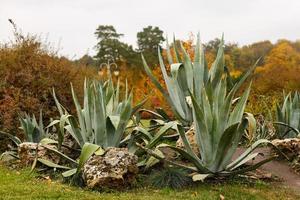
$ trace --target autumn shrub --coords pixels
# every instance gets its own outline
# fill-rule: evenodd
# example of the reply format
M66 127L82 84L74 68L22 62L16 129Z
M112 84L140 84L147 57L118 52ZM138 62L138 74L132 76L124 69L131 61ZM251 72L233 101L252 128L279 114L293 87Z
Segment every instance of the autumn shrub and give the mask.
M26 36L15 33L15 40L5 43L0 44L0 130L2 130L21 137L19 127L19 116L24 112L38 114L41 108L46 121L57 115L56 107L52 95L52 88L55 88L56 93L62 104L72 106L72 97L70 91L70 82L72 82L77 94L82 94L81 88L85 77L96 77L95 73L92 69L76 65L71 61L64 57L60 57L58 53L42 42L38 37L30 35Z
M300 90L300 52L290 41L282 40L276 43L271 51L266 55L264 60L265 64L257 67L253 83L252 89L252 93L249 100L248 108L254 113L265 113L267 106L273 113L275 110L276 104L282 101L282 95L283 91L287 92Z

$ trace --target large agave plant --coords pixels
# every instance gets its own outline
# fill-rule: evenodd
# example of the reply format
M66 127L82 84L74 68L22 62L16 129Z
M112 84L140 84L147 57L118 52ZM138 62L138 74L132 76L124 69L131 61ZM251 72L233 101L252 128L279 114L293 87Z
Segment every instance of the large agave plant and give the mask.
M277 105L276 115L277 125L277 134L279 138L288 138L300 136L300 96L298 92L295 92L293 97L291 93L287 94L288 95L283 94L284 100L284 101L281 107Z
M72 93L77 112L77 118L67 113L58 101L54 92L54 98L61 116L60 120L56 120L51 124L59 123L61 132L65 129L71 134L81 147L87 142L101 146L102 148L111 147L117 147L119 146L126 128L134 111L138 108L131 107L132 95L128 95L127 88L123 100L120 100L119 82L116 88L115 88L111 79L103 84L99 82L85 81L84 88L84 97L83 108L80 104L72 86Z
M259 153L253 153L254 149L263 143L269 143L269 140L259 140L256 142L239 157L236 160L232 161L233 154L235 153L239 143L248 125L248 121L249 117L244 112L245 107L250 90L251 82L245 89L240 98L234 99L236 93L243 83L252 72L255 66L251 67L240 79L229 88L227 73L224 70L224 43L222 38L216 58L210 69L207 68L203 49L198 38L195 54L194 65L188 56L184 53L184 60L182 64L178 64L191 73L188 77L193 77L191 85L187 90L191 98L192 104L193 121L195 125L196 135L196 140L199 147L200 157L194 153L190 144L186 137L184 129L182 125L178 124L178 131L186 149L184 150L171 146L169 147L178 152L184 157L193 163L194 167L183 166L199 173L193 179L198 180L210 175L227 175L244 172L255 168L270 160L268 159L262 161L253 166L240 169L243 164L257 156Z

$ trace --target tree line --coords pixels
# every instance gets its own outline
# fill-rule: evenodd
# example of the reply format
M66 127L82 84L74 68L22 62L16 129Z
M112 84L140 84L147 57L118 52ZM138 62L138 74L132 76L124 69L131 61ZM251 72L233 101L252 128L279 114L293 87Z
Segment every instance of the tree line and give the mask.
M79 63L98 67L102 63L113 62L120 66L124 66L128 69L142 69L141 54L142 53L151 67L154 68L158 65L157 48L162 48L162 43L167 39L164 37L164 33L158 26L147 26L137 33L137 49L121 40L124 34L118 32L114 26L110 25L99 25L94 33L98 43L95 46L96 54L95 56L85 55L75 62L81 62ZM240 47L237 43L225 43L226 65L230 68L237 70L244 70L255 63L259 58L258 66L262 66L266 64L266 58L271 51L278 43L287 42L299 53L300 51L300 41L293 42L285 40L280 40L274 44L268 40L265 40L246 45ZM216 38L203 44L207 56L213 58L217 50L220 43L220 38Z

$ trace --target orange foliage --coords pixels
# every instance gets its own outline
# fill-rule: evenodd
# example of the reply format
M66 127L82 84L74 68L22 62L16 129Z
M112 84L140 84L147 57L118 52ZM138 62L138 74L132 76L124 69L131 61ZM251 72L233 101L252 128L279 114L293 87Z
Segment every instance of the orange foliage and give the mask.
M3 44L0 48L0 129L15 134L19 134L19 117L22 112L35 113L37 116L41 108L47 123L48 119L57 115L56 107L52 95L52 88L54 88L59 98L63 105L73 105L70 90L70 82L72 82L76 91L81 96L82 85L85 76L90 77L94 76L95 72L80 66L77 66L67 59L62 57L58 57L56 53L45 48L42 43L38 41L35 37L29 36L24 38L22 35L15 43Z
M264 100L269 108L273 110L275 109L275 105L281 100L283 90L287 91L291 91L300 90L300 83L299 79L300 69L300 53L294 48L290 42L286 41L279 41L270 52L266 57L265 61L265 65L257 67L254 78L252 89L252 93L250 97L250 101L249 105L250 111L255 113L262 112L266 112L259 104L257 100L262 96L264 97Z

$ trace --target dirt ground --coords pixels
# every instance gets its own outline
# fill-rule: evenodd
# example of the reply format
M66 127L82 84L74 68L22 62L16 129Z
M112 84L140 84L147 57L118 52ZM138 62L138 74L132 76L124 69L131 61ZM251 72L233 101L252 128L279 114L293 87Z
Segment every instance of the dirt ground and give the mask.
M271 173L272 175L277 177L281 180L280 184L285 184L283 185L294 189L300 192L300 175L298 174L290 167L288 162L283 160L274 160L268 163L267 163L260 167L260 169L267 173ZM264 156L258 156L253 162L255 163L260 161L269 156L271 151L270 148L260 148L256 150L256 152L260 152L264 154ZM238 157L244 150L245 149L238 149L234 157Z

